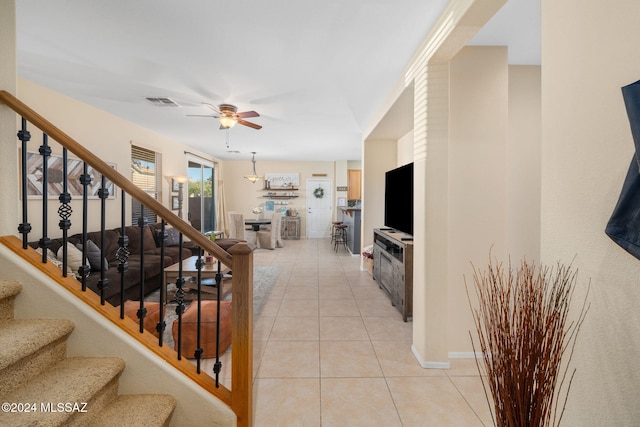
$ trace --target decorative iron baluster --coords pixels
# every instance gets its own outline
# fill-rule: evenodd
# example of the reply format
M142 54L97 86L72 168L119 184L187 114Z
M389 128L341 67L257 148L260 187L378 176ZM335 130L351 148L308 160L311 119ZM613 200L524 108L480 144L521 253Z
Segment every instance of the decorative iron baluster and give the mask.
M82 287L82 291L86 291L87 287L86 279L90 273L90 267L87 263L86 248L88 221L88 187L91 183L92 179L88 172L88 165L85 161L83 164L83 172L80 178L80 182L83 186L82 213L83 220L82 231L83 251L82 249L82 264L77 271L81 278Z
M23 117L21 121L21 130L18 131L17 136L21 143L21 155L22 171L21 175L22 195L22 222L18 227L19 234L22 234L23 245L23 249L27 249L28 245L28 235L32 229L31 225L28 221L27 197L28 193L27 166L27 144L31 137L30 133L27 129L27 120Z
M197 279L197 312L196 335L196 349L194 353L194 357L196 360L197 373L200 374L201 372L201 362L203 351L201 344L201 335L202 331L201 326L201 317L202 309L201 311L202 299L202 269L203 265L202 256L202 251L198 249L198 257L196 261Z
M101 187L98 192L98 196L101 201L101 221L100 232L101 240L100 245L101 253L105 254L106 224L106 201L109 195L109 191L106 187L106 177L102 174L101 181ZM105 277L105 271L107 266L105 264L105 257L101 255L100 270L100 278L97 284L97 286L100 292L101 305L105 305L105 291L108 286L109 282L108 278ZM86 241L84 243L86 246Z
M184 303L185 293L183 286L185 281L183 275L182 261L181 263L180 261L178 271L178 277L176 281L175 301L177 305L175 311L178 316L177 320L178 324L178 333L176 346L176 350L178 354L178 360L182 359L181 355L182 339L182 315L184 311ZM179 253L181 253L183 246L183 237L182 233L179 233Z
M59 222L59 226L63 233L62 238L63 251L66 251L66 249L68 238L68 231L71 225L70 217L72 213L72 209L70 205L72 198L68 190L68 150L63 147L63 190L59 197L60 205L58 209L58 214L61 219ZM62 267L63 277L67 277L67 260L66 256L63 256L63 269Z
M47 260L47 251L52 242L48 237L48 163L51 153L51 149L48 145L48 135L43 133L43 143L39 148L39 152L42 157L42 222L43 220L42 229L42 236L39 242L39 246L42 250L42 261L44 264ZM63 253L63 263L65 269L66 267L66 263L67 255L65 246Z
M140 302L140 306L137 312L137 316L139 320L139 332L142 333L144 332L144 319L146 315L146 309L144 306L144 286L145 276L144 253L145 249L144 244L144 231L145 221L144 214L145 207L141 203L141 211L140 216L138 219L138 226L140 230L140 274L139 278L140 282L140 296L139 300Z
M217 291L216 304L217 308L216 323L216 361L214 364L213 369L215 380L216 387L219 387L219 375L221 371L222 365L220 358L219 350L220 346L220 330L221 308L222 283L223 277L221 270L221 264L218 259L217 266L217 270L215 278L217 287Z
M124 320L124 290L125 274L128 269L128 265L127 261L130 254L130 251L128 247L129 241L128 237L126 234L126 219L125 214L126 202L125 191L121 189L121 224L120 235L118 242L119 247L116 253L116 258L118 261L118 271L120 274L120 318Z
M158 322L156 326L156 330L158 333L158 344L161 348L163 345L163 336L166 326L164 315L165 313L164 309L165 305L165 294L167 287L164 271L165 267L164 258L165 260L165 250L166 240L168 236L166 232L166 223L163 218L161 221L161 229L157 237L159 241L161 250L160 257L161 255L161 284L159 302L160 309Z

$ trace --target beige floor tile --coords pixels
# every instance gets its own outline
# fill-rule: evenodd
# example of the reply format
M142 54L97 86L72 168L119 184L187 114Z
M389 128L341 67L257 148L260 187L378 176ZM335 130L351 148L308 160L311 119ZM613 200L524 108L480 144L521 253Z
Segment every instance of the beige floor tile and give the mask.
M253 331L254 341L266 341L268 340L276 318L275 316L264 316L264 315L256 318L254 323L254 327Z
M372 346L369 341L320 341L320 349L321 377L382 377L382 371L379 364Z
M454 358L450 360L450 369L446 371L446 372L449 377L460 376L479 376L479 371L475 359L458 359ZM483 360L478 360L481 366L481 368L483 364Z
M319 300L337 300L350 299L355 301L353 293L350 287L348 286L321 285L319 288Z
M284 426L320 426L320 388L319 379L299 378L301 379L257 379L254 384L254 426L259 427Z
M316 272L308 275L297 274L293 273L289 279L288 283L288 287L316 287L319 285L319 281Z
M286 299L282 300L278 314L278 316L318 316L319 311L319 302L317 298L313 299Z
M413 326L412 322L404 322L399 312L397 312L390 316L374 316L362 317L366 328L372 341L380 341L387 340L402 341L410 343L412 342L412 326Z
M349 298L341 300L319 300L319 316L359 316L360 312L356 303L353 298Z
M483 425L480 419L467 404L461 394L446 376L426 377L386 378L387 382L403 424L407 426L446 426L457 427L461 426L470 427Z
M267 345L258 371L257 378L314 378L319 376L319 341L270 341Z
M370 340L361 317L320 317L320 340Z
M321 414L323 427L358 427L385 426L383 427L401 426L400 420L386 384L384 378L322 378L321 383Z
M291 299L295 299L299 300L304 299L304 300L309 299L318 299L318 289L317 285L312 287L288 287L285 291L283 296L283 300Z
M260 313L260 315L265 316L274 316L278 314L282 300L282 296L276 297L272 295L267 300L264 304Z
M358 299L356 295L356 301L359 309L362 316L399 316L400 312L395 307L391 305L391 301L387 298L377 297L379 298L363 299Z
M472 409L486 426L492 426L493 424L490 408L483 389L483 385L479 376L470 376L466 377L454 377L450 379L463 396ZM491 395L488 394L489 399L491 400Z
M404 341L390 341L371 341L385 377L407 377L412 376L416 377L427 376L446 376L444 370L438 369L423 369L411 351L411 343Z
M297 317L287 316L280 316L276 318L269 339L270 342L277 341L317 341L319 338L319 318L316 316Z

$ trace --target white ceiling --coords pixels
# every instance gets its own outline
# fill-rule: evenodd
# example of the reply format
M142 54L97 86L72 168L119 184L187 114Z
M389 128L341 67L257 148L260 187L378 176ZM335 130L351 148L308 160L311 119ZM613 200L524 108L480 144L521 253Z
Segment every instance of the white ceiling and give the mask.
M322 2L245 0L241 1L191 0L180 2L165 0L18 0L17 5L18 72L19 76L89 104L222 159L246 159L255 150L257 159L300 160L355 160L361 157L362 131L393 86L410 58L446 4L447 0L326 0ZM228 132L219 129L219 124L214 118L186 117L190 114L211 114L201 102L235 104L240 111L255 110L261 117L248 120L263 126L261 131L237 125ZM155 107L144 97L170 97L182 107ZM540 2L528 0L510 0L515 4Z

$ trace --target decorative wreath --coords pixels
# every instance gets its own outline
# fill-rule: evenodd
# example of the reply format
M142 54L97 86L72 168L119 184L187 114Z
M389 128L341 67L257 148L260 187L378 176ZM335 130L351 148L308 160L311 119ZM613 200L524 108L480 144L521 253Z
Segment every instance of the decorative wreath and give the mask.
M314 197L319 199L323 198L324 194L324 189L321 187L319 187L315 189L313 193Z

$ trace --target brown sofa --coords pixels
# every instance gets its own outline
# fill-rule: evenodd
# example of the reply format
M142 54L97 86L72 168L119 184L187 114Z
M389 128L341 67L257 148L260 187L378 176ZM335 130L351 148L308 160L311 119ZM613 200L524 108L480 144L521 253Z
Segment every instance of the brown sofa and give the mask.
M162 281L161 260L161 248L157 246L156 231L159 227L155 224L143 227L144 255L144 296L160 288ZM128 246L130 253L127 260L128 268L124 276L124 296L122 300L140 300L141 246L141 228L137 226L129 226L125 228L125 233L129 239ZM103 255L109 265L105 272L105 279L108 279L108 285L104 292L105 300L115 306L120 305L121 283L121 277L118 267L119 262L116 258L116 254L119 249L120 228L105 230L105 242ZM192 256L192 243L184 244L181 253L178 246L165 246L164 259L164 266L167 267L181 260ZM99 295L98 282L101 276L99 268L93 268L87 279L87 287ZM87 232L87 239L95 243L98 248L102 247L101 232ZM82 244L82 233L70 236L68 240L72 245ZM63 239L52 239L50 249L57 254ZM39 244L35 242L30 245L35 248Z

